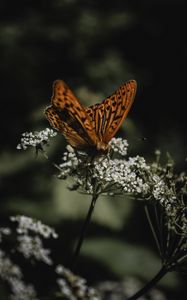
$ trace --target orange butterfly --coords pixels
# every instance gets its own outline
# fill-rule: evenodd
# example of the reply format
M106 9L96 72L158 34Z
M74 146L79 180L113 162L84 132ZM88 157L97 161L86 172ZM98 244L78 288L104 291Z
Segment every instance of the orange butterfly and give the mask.
M122 124L128 113L135 97L137 85L135 80L131 80L125 83L110 96L108 97L101 103L96 104L89 107L83 107L77 98L63 80L56 80L53 85L53 93L51 101L52 105L46 108L45 113L46 117L54 128L60 131L65 137L70 145L78 149L88 152L107 152L109 148L108 143L114 136Z

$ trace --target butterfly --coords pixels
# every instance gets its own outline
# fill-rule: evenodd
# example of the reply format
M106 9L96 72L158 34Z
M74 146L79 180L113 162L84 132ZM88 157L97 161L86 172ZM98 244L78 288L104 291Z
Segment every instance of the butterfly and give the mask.
M109 142L114 136L119 129L127 115L130 109L135 97L137 86L136 80L130 80L119 87L112 95L108 97L102 102L88 107L84 107L68 86L63 80L56 80L53 84L53 92L51 100L51 105L46 108L45 115L52 126L64 135L68 143L73 147L79 150L93 153L97 152L104 153L108 152L109 148Z

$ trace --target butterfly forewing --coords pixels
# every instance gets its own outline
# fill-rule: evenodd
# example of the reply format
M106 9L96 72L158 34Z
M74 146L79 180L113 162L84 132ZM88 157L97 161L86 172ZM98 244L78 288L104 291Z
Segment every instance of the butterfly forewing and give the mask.
M115 91L115 93L108 97L101 103L96 104L86 108L87 113L91 119L92 125L95 129L96 133L103 142L108 143L116 133L122 124L128 113L134 100L135 95L137 86L136 81L131 80L120 86L120 88Z

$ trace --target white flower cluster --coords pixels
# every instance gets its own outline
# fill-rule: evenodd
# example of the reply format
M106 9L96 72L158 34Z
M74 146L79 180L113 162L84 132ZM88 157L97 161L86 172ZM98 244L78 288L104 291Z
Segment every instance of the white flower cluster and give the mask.
M44 224L40 221L24 216L13 216L10 218L12 222L16 222L18 223L17 230L18 235L17 238L18 244L17 251L21 252L24 256L27 259L32 257L37 260L45 263L49 265L53 263L49 255L50 255L50 250L45 248L44 248L42 240L37 234L41 235L42 237L46 239L51 237L53 238L57 238L58 236L54 230L54 229Z
M113 138L110 143L111 150L108 155L100 155L93 157L84 153L79 151L75 151L72 147L68 146L63 158L63 163L59 165L60 173L58 177L62 179L71 178L73 182L70 188L71 190L78 189L88 194L107 194L109 195L129 193L133 196L138 196L139 199L149 200L150 199L156 203L161 205L167 218L167 224L168 228L172 229L181 234L187 235L187 211L183 202L177 198L174 177L172 173L173 167L170 158L166 165L162 167L159 163L158 157L161 153L157 151L157 161L151 165L147 164L144 158L139 156L131 157L126 157L128 142L121 139ZM187 181L186 177L179 180Z
M65 297L69 300L78 300L76 299L85 300L83 299L92 300L101 300L101 299L94 288L88 287L86 284L86 280L74 274L69 270L65 268L61 265L56 266L56 272L57 274L62 276L57 279L57 283L59 287L60 291L60 296Z
M47 129L37 132L26 132L22 134L21 141L17 146L17 149L20 150L25 150L29 147L31 146L32 147L42 146L48 142L49 138L56 136L57 134L53 129L45 128Z
M149 183L151 188L150 191L150 195L155 201L156 199L155 205L158 201L162 208L167 221L165 223L169 230L175 231L175 233L181 236L187 240L187 209L183 197L185 193L185 188L187 179L184 173L174 176L173 171L173 165L169 163L165 166L158 165L158 163L154 163L151 167L151 173L152 175L149 179ZM177 193L178 187L177 189L177 184L180 184L180 188L179 193Z
M22 235L18 235L17 239L18 243L17 251L18 251L24 255L24 257L28 259L29 258L33 257L35 259L39 261L41 261L49 265L52 265L53 263L53 262L49 255L50 255L51 251L50 249L45 249L43 245L43 243L40 237L37 236L33 237L29 236L26 234Z
M148 192L149 186L144 179L151 168L146 163L144 158L139 156L127 158L123 157L127 154L127 149L128 143L119 138L117 139L113 138L110 145L115 157L116 153L121 158L111 158L108 156L98 156L93 159L80 152L76 152L72 149L67 148L68 151L64 153L63 159L63 163L59 165L60 173L58 177L64 179L68 176L72 176L74 182L74 186L80 187L82 189L87 193L92 194L97 188L97 194L106 193L110 194L117 193L140 193L144 194Z
M36 300L39 298L36 298L36 293L33 285L29 284L27 285L22 281L18 279L14 278L15 279L10 279L11 284L13 293L10 298L12 300Z
M171 217L175 215L176 215L176 208L177 198L174 190L168 187L168 186L161 177L155 174L152 176L153 182L153 188L152 192L154 199L156 199L164 208L167 215Z
M16 230L11 229L8 227L0 227L0 242L5 242L6 236L10 235L16 239L16 246L14 250L19 252L27 259L31 259L43 262L48 265L52 265L53 262L50 256L51 250L44 248L42 238L46 239L53 238L57 238L58 236L53 228L50 227L37 220L33 220L32 218L25 216L14 216L10 217L11 221L16 223ZM36 293L32 285L26 285L23 280L23 275L21 269L11 261L11 259L6 256L4 252L0 249L0 277L9 284L12 294L10 298L12 300L36 300Z
M117 159L110 160L101 158L100 157L98 162L94 162L93 177L98 181L102 182L101 192L113 193L118 192L131 193L146 194L149 189L149 185L143 180L143 176L149 170L149 166L146 165L144 158L137 156L135 157L131 157L127 160Z
M64 152L62 160L63 160L63 164L62 162L59 166L60 171L59 178L64 179L65 179L75 170L76 170L80 162L76 154L76 153L73 148L69 145L66 147L67 151L65 152Z
M18 223L17 232L20 234L28 234L29 232L29 231L40 234L43 238L51 238L49 237L57 238L58 236L54 229L44 224L39 220L35 220L29 217L20 215L15 216L10 217L11 222L16 222Z
M0 252L0 277L6 282L7 282L10 287L12 293L10 297L11 300L37 300L36 292L34 288L31 284L25 284L23 280L23 275L19 266L13 263L6 255L1 249Z
M109 143L109 144L111 147L111 149L115 152L113 153L117 153L122 156L126 156L127 154L128 143L127 140L123 140L122 138L113 138Z

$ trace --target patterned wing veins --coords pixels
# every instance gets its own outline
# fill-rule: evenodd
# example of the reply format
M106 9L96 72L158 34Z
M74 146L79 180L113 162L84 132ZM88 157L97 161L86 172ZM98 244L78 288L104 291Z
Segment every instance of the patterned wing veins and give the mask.
M90 118L92 125L96 132L100 140L106 143L108 143L111 139L116 133L122 124L128 113L130 109L134 99L136 92L137 85L135 80L131 80L122 85L114 94L108 97L100 105L99 103L86 108L87 113Z

